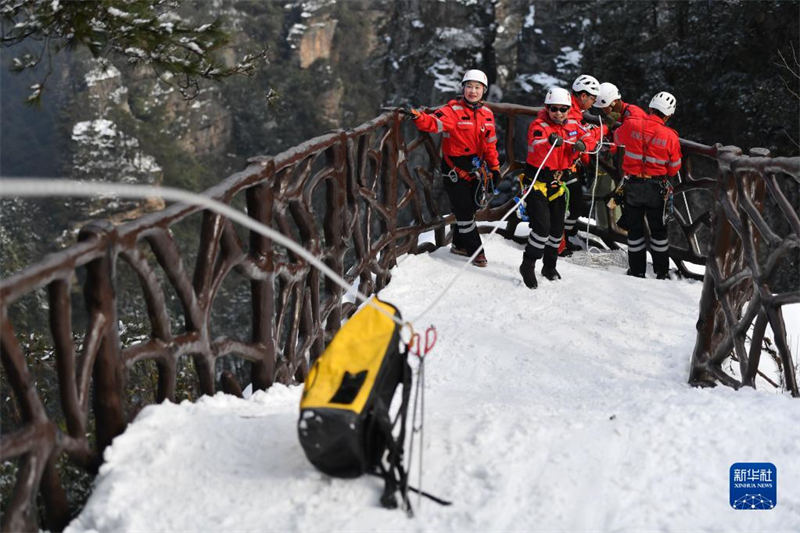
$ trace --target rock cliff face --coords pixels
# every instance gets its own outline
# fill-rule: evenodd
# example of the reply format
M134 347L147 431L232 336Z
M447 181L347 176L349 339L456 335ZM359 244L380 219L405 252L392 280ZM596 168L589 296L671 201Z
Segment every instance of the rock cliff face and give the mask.
M262 15L274 17L279 13L284 31L269 35L259 33L267 24L241 24L251 40L267 39L275 53L266 72L274 75L267 80L285 100L306 106L307 91L291 89L293 78L301 76L296 70L306 71L316 85L311 104L323 110L324 125L346 126L373 116L381 104L407 102L428 105L442 103L457 93L461 76L467 68L480 68L486 72L492 85L490 99L538 105L548 87L554 84L566 86L581 72L589 3L579 2L500 0L489 2L466 0L425 1L421 0L355 0L346 2L282 2L282 8ZM236 3L225 13L235 17Z
M333 40L338 21L326 15L322 17L318 20L305 27L300 24L296 25L297 30L302 32L302 35L297 46L297 53L299 57L300 64L300 68L306 68L319 59L325 60L330 58Z
M489 98L538 105L550 84L568 84L580 71L583 39L580 9L585 9L586 3L544 1L533 4L524 0L497 0L483 3L473 0L351 0L343 2L317 0L252 3L218 1L217 8L237 29L237 46L241 49L252 43L266 44L271 51L270 62L251 81L231 81L240 87L224 90L224 105L233 112L234 146L230 149L240 155L275 152L333 127L349 127L376 115L382 105L401 103L432 105L443 103L457 93L464 70L477 67L487 72L492 86ZM275 99L258 98L269 88ZM241 100L246 97L252 100L245 105Z

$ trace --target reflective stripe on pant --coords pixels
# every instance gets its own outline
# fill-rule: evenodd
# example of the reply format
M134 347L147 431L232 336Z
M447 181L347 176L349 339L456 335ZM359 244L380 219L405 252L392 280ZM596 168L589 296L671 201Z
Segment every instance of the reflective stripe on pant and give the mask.
M628 262L631 273L635 275L644 275L646 268L646 255L645 216L650 230L650 249L653 260L653 269L656 274L666 274L668 270L669 259L668 255L669 243L667 235L667 229L663 222L662 213L663 205L658 207L635 205L630 205L626 203L625 208L626 220L629 228L627 237L628 247Z
M543 265L554 267L557 259L558 247L560 243L564 225L564 215L566 207L566 201L563 195L549 202L540 190L533 190L526 200L526 208L529 218L530 233L524 252L525 256L535 259L543 258Z
M566 184L569 191L569 197L568 214L565 219L564 228L564 232L569 236L576 235L578 230L578 218L583 215L584 205L584 197L582 183L582 177L577 173L573 175L573 179L578 178L574 182Z
M476 179L469 182L459 178L454 184L449 177L444 176L444 187L450 201L451 206L457 222L453 229L453 245L466 251L471 254L479 248L481 241L474 216L476 211L475 194L480 184Z

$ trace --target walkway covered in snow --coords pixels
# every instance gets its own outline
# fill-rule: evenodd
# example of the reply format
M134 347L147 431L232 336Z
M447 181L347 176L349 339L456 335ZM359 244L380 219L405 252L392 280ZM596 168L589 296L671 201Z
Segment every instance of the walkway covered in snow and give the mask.
M585 251L559 263L562 281L543 281L535 292L521 285L517 271L522 246L494 238L487 243L488 269L469 268L426 319L437 328L439 339L427 362L423 489L454 501L453 507L442 507L424 499L415 519L379 507L380 479L335 480L315 470L304 456L295 431L301 387L277 385L244 399L220 393L193 403L148 406L108 450L88 505L66 531L432 531L441 532L532 531L800 531L800 441L797 430L800 404L789 396L763 390L691 387L686 383L701 282L641 280L625 276L620 251L589 257ZM406 317L414 317L454 274L464 260L441 248L434 253L402 257L381 297L397 305ZM770 511L738 511L729 505L729 469L735 462L772 462L778 470L778 505ZM800 310L794 305L786 323L800 324ZM413 457L411 482L418 485L418 456ZM790 332L796 344L800 330Z

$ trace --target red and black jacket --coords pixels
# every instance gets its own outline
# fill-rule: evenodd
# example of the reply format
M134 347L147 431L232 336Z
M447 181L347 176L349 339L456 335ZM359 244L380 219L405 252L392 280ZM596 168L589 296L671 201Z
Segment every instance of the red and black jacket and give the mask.
M583 139L588 132L580 123L569 117L563 125L555 124L551 119L540 116L529 126L527 139L528 149L526 161L529 165L538 168L542 167L554 171L570 169L580 154L572 144L564 143L560 146L555 147L545 162L545 158L550 150L549 136L554 133L565 140L573 142L579 139Z

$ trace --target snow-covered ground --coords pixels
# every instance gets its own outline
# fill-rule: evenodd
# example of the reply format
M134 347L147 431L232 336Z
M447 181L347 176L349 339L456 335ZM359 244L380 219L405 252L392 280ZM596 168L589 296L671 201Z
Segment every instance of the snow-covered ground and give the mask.
M624 276L621 257L612 253L559 261L560 281L540 280L540 288L531 292L518 280L522 246L495 238L487 243L488 269L468 267L445 297L415 327L436 326L439 340L427 358L423 489L455 502L445 508L424 499L414 518L379 507L382 480L368 476L353 480L332 479L315 470L305 458L295 433L301 387L276 386L245 399L220 394L197 401L147 407L107 451L92 497L67 532L104 531L418 531L451 532L520 531L787 531L800 532L800 401L768 390L695 389L686 384L694 341L701 282L644 280ZM398 306L407 319L417 316L460 267L462 259L441 249L430 255L403 257L382 297ZM734 510L729 504L729 468L736 462L772 462L777 468L777 506L771 510ZM798 345L798 320L787 318L793 351ZM410 482L418 484L416 456Z

